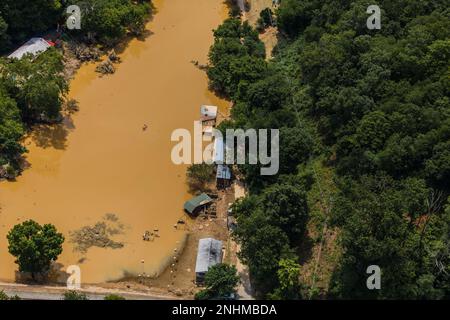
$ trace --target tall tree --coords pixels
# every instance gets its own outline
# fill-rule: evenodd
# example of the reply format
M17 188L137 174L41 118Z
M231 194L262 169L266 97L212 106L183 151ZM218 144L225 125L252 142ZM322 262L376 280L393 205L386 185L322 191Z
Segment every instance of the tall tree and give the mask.
M198 300L199 299L223 298L228 296L236 291L236 287L239 282L239 278L236 267L228 264L221 263L213 266L209 268L205 275L205 284L206 288L196 296Z
M15 226L9 231L7 237L9 245L8 247L9 253L16 257L16 263L18 264L20 272L30 272L34 280L36 274L46 273L50 268L52 262L57 260L62 251L62 245L64 241L64 236L56 230L55 226L50 224L40 225L31 219Z
M30 123L45 121L51 121L57 119L62 106L63 98L68 90L68 84L63 74L64 66L60 52L55 49L50 49L35 58L30 55L28 55L19 60L15 59L11 62L3 65L0 72L4 79L5 86L10 96L16 100L24 121Z

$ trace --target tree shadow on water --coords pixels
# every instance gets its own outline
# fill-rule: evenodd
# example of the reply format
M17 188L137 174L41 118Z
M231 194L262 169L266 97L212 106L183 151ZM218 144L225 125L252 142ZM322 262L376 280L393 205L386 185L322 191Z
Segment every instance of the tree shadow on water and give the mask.
M49 271L42 273L37 273L32 277L31 273L27 272L19 272L17 269L15 272L15 282L28 285L47 285L62 284L66 283L70 275L65 270L64 265L58 262L53 262L50 267Z
M43 148L47 148L51 147L60 150L66 149L67 143L67 139L69 132L75 128L72 120L70 116L66 116L61 123L49 125L45 124L39 125L33 128L30 136L33 142L39 147Z

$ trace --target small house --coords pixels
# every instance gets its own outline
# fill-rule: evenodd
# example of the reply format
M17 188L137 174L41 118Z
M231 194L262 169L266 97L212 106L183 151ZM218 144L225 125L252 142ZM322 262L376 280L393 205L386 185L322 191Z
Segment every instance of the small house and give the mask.
M217 117L218 107L216 106L202 105L200 109L201 117L208 117L213 118L215 119Z
M217 165L216 182L216 183L219 188L225 188L230 186L231 182L231 172L230 168L227 165L219 164Z
M206 273L209 269L211 267L222 262L222 241L211 238L204 238L199 240L195 271L196 275L196 283L201 285L204 281L204 278Z
M200 120L204 126L213 126L213 128L216 124L216 121L218 109L216 106L212 106L205 105L201 106L200 111L201 116Z
M212 203L213 200L207 194L203 193L202 194L184 203L184 210L188 212L188 213L192 215L196 215L202 210Z

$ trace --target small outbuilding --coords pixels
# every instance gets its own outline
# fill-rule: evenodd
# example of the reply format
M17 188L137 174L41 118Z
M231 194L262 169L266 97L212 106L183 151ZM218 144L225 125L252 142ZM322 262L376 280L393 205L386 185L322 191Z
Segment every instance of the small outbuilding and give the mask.
M204 282L204 278L206 273L209 269L211 267L222 262L222 241L211 238L204 238L199 240L197 256L195 272L196 272L196 283L201 284Z
M201 117L204 118L216 119L218 110L218 106L202 105L200 109Z
M216 125L216 121L218 109L217 106L213 106L203 105L200 109L200 113L201 117L200 120L201 121L203 126L210 126L214 127Z
M24 44L8 56L8 58L15 58L20 60L24 55L29 54L36 56L43 52L44 52L54 45L55 44L42 38L32 38Z
M207 194L203 193L202 194L184 203L184 210L186 210L189 214L194 215L198 214L199 211L205 208L212 203L213 200Z
M231 185L231 172L230 168L226 165L220 164L217 165L216 182L218 187L221 188L225 188Z

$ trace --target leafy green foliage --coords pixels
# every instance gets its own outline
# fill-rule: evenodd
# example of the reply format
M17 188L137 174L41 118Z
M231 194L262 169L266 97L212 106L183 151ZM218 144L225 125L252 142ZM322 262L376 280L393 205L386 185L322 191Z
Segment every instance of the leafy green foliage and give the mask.
M368 1L326 0L283 0L276 13L279 30L283 37L274 52L276 57L265 64L256 77L241 74L232 68L264 59L247 48L241 30L248 27L235 21L228 21L215 32L215 43L210 52L211 66L208 73L212 86L233 100L232 120L222 126L232 128L280 128L280 172L277 176L265 177L259 175L259 166L249 165L239 166L250 189L250 196L236 205L238 224L235 235L242 248L241 257L248 266L261 295L282 299L285 286L278 276L282 269L279 262L304 254L295 250L303 239L309 208L300 200L291 206L290 199L303 199L302 192L308 192L310 181L305 177L316 178L305 171L310 161L321 159L334 170L338 192L329 204L332 227L341 229L342 260L336 267L329 294L340 298L448 298L448 208L450 155L450 97L449 12L445 1L425 1L383 0L378 3L382 10L382 30L368 30L366 25ZM370 291L365 287L366 269L372 263L382 268L382 290Z
M235 288L239 281L239 277L236 270L235 266L230 265L222 263L221 264L217 264L209 268L205 275L205 284L206 288L198 293L196 296L196 300L202 300L214 298L222 298L226 297L235 292Z
M50 224L40 225L31 219L15 226L9 231L7 237L9 245L8 247L9 253L16 257L16 263L18 264L20 272L30 272L34 279L35 273L44 273L49 270L52 262L57 260L57 258L62 251L62 244L64 241L64 236L56 230L55 226Z
M214 181L214 166L204 163L200 164L194 164L188 167L186 175L187 175L187 181L191 192L201 192L208 191L208 184Z
M236 18L229 18L214 32L215 43L210 50L209 57L211 64L207 71L211 88L220 93L229 97L236 95L240 88L245 86L261 78L267 67L266 63L264 59L265 55L264 45L259 40L258 33L250 27L247 23L241 24L240 20Z
M26 41L28 37L32 36L45 31L53 27L55 28L63 8L61 0L35 0L31 1L25 0L3 0L0 4L0 43L1 45L2 34L2 20L4 21L3 25L7 26L6 30L8 35L8 38L13 40L16 43L20 43ZM7 48L0 46L0 52Z
M344 226L342 240L346 250L341 267L336 276L345 280L336 284L334 288L340 296L390 298L429 298L433 299L445 297L445 291L439 283L442 276L449 277L435 266L436 258L442 250L448 247L448 232L449 224L448 215L442 212L434 212L434 208L426 207L435 200L423 181L413 178L397 181L387 176L368 176L362 178L360 182L355 183L347 180L341 188L341 194L336 204L334 219L340 220L339 224ZM382 269L382 290L368 291L365 284L365 269L370 265L379 265Z
M152 7L151 3L147 1L115 0L86 0L81 2L77 1L71 1L75 4L79 5L81 9L82 19L82 28L78 32L85 36L89 35L90 38L108 46L112 46L118 43L128 32L135 35L141 35L144 31L145 27L145 23L152 11Z
M6 48L8 48L10 44L10 38L7 32L8 26L7 24L1 16L0 17L0 52L6 50Z
M260 17L258 18L257 25L257 30L259 31L263 31L270 26L274 25L273 24L273 21L274 19L272 10L269 8L264 8L260 13Z
M69 290L64 293L63 298L65 300L89 300L85 294L81 292L79 292L75 290Z
M18 296L17 295L9 296L2 290L0 290L0 301L3 300L20 300L22 299Z
M21 111L22 119L26 122L31 123L43 121L51 121L57 119L62 106L63 96L68 92L68 85L66 80L63 75L64 66L62 60L61 54L55 49L51 49L46 52L35 59L29 55L19 60L15 59L11 62L4 64L0 70L1 75L5 79L4 83L9 95L17 101L17 104Z
M24 132L23 126L20 117L20 113L15 101L8 96L0 86L0 166L10 164L16 167L18 166L18 158L25 150L23 146L18 142L21 138Z
M300 285L299 281L300 271L300 266L295 260L291 259L281 259L279 262L279 268L277 274L280 285L272 294L269 294L269 297L276 300L297 299L300 297Z
M42 122L54 122L61 119L60 112L64 97L68 90L68 84L63 74L64 68L62 53L52 48L36 57L30 55L19 60L7 61L0 58L0 178L14 178L20 171L20 157L26 150L19 142L24 132L25 127ZM65 8L71 4L79 5L82 10L82 31L71 30L71 34L81 40L98 43L108 46L115 45L128 34L135 35L143 35L146 21L153 9L151 1L141 0L136 1L126 0L94 0L76 1L42 0L29 1L21 0L15 1L5 0L0 3L0 54L4 54L25 41L30 37L56 28L57 24L64 27L66 18Z
M115 294L110 294L106 296L105 295L104 300L126 300L123 296Z

